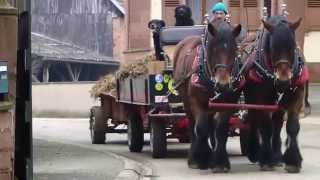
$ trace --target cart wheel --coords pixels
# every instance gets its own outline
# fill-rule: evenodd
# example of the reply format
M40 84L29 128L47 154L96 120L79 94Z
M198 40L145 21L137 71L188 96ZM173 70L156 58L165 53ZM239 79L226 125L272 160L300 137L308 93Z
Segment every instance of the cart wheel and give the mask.
M144 140L144 136L143 125L141 118L139 114L135 112L129 112L128 117L128 129L127 133L128 139L128 144L130 152L141 152L143 147Z
M248 154L249 138L249 130L247 129L240 129L240 143L241 151L242 155L246 156Z
M165 123L163 120L155 119L153 120L151 120L151 124L150 141L150 145L153 159L154 158L163 158L166 156L167 152L167 147L166 134Z
M105 134L106 126L105 122L104 113L101 107L94 106L96 107L92 107L90 115L90 131L92 144L104 144L106 139Z

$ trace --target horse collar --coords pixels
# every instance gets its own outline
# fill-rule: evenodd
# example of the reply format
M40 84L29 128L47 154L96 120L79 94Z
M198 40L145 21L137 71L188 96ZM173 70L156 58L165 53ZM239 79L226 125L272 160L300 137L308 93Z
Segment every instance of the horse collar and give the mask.
M194 86L198 87L207 91L210 89L215 89L216 84L215 81L211 80L211 76L208 72L206 65L206 61L207 62L204 57L204 49L202 46L198 46L196 50L197 50L197 53L194 60L192 68L193 68L195 72L191 77L191 81Z

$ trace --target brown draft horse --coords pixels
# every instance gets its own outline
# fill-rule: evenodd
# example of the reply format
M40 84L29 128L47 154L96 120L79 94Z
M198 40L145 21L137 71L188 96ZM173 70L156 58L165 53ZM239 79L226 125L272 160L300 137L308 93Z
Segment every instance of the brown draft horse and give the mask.
M206 40L201 39L201 37L197 36L188 37L179 43L174 54L174 67L173 74L174 78L177 83L177 89L183 100L185 110L188 117L191 121L190 129L192 140L189 152L188 163L189 168L195 168L206 169L210 167L215 172L225 172L230 170L230 164L226 150L226 143L228 136L228 127L229 129L228 118L232 112L228 111L217 112L208 108L209 99L215 96L219 92L224 94L220 96L223 102L237 102L238 97L232 89L231 83L232 79L231 74L235 59L237 47L235 39L239 34L241 30L241 25L234 27L225 21L208 23L207 27ZM207 71L205 75L203 70L205 67L201 65L201 60L206 63Z
M288 22L287 18L282 16L271 16L267 21L263 21L264 27L261 31L256 50L249 56L248 61L252 61L255 63L248 72L247 82L244 91L246 103L255 104L273 104L277 103L284 109L274 112L251 110L248 111L248 121L251 126L251 132L249 136L248 159L254 162L258 161L261 169L267 171L272 170L275 165L282 161L285 163L285 169L290 173L295 173L300 172L302 159L298 144L297 137L300 129L299 118L299 114L302 106L304 95L304 85L307 79L308 73L304 63L303 56L297 47L295 37L295 31L300 24L301 19L294 23ZM281 150L281 141L280 134L286 112L287 120L286 126L287 136L286 149L283 156Z

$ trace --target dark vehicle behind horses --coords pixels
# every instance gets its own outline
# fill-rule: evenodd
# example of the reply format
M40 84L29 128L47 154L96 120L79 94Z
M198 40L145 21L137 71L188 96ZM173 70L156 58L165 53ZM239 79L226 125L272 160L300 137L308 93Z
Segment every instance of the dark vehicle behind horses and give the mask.
M297 137L300 129L299 116L304 97L304 85L308 77L308 72L304 64L303 56L297 46L295 38L295 31L300 24L301 19L294 23L288 22L286 17L280 16L272 16L267 21L263 21L264 29L259 32L255 50L249 57L247 61L254 64L247 73L247 82L244 90L246 103L255 104L278 104L282 109L275 112L252 110L248 110L248 121L251 127L248 154L249 159L254 162L258 161L262 170L272 170L275 165L282 161L285 163L285 168L288 172L293 173L299 172L301 168L302 157L298 146ZM287 134L286 149L283 156L281 152L281 142L280 133L285 117L285 113L287 118L286 127Z
M188 162L189 168L196 168L205 169L209 167L215 171L222 172L229 171L230 165L226 149L226 143L228 136L229 126L228 119L234 110L217 112L217 109L209 109L208 104L209 100L217 97L224 102L236 103L238 98L238 93L234 91L232 84L232 72L237 48L235 39L239 34L242 26L238 25L235 28L223 20L222 22L215 22L207 25L207 32L203 38L196 36L189 37L183 40L177 45L173 60L174 60L174 66L173 75L177 85L177 89L183 101L185 110L189 119L191 120L191 125L192 139ZM219 96L220 92L224 95ZM207 141L210 137L210 142Z

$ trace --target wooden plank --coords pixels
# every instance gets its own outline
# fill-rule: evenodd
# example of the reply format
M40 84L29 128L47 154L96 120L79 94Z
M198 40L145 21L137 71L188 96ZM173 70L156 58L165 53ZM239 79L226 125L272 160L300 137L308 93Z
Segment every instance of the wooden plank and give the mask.
M245 9L247 7L257 7L258 3L257 0L244 0L244 5Z
M308 0L308 7L315 8L320 8L320 0Z
M229 7L240 7L240 0L229 0Z
M132 79L133 83L132 89L133 97L133 102L145 103L146 104L148 103L148 99L146 99L145 88L146 88L145 81L145 76L143 76L136 78Z

